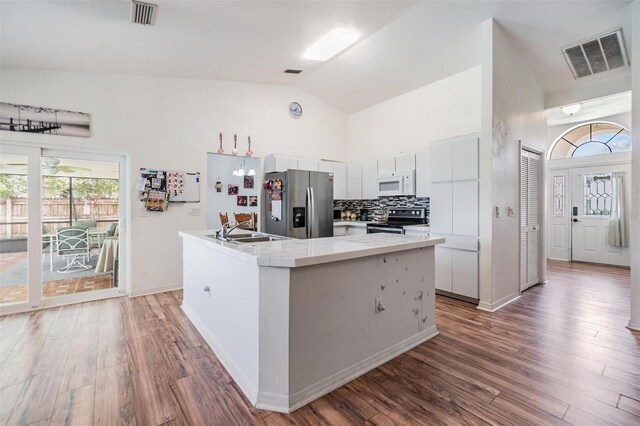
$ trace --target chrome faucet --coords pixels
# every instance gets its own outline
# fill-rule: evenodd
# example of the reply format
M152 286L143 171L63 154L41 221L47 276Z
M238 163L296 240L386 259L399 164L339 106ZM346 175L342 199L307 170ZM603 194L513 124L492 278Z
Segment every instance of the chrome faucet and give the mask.
M234 230L242 225L246 225L253 226L253 220L247 220L249 221L240 222L230 227L230 222L223 224L220 230L216 231L216 238L221 240L226 241L229 234Z

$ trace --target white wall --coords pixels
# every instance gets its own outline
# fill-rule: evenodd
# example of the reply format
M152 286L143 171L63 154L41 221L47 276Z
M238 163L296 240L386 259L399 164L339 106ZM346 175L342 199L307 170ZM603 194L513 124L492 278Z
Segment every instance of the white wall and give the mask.
M415 151L425 147L429 142L480 131L481 113L481 67L477 66L353 114L348 116L348 159L351 161L377 158L398 153Z
M62 144L72 147L89 147L126 150L131 152L131 169L135 171L142 167L200 171L205 183L207 179L207 151L216 152L218 144L218 132L225 134L226 150L231 150L232 133L239 133L240 151L246 151L246 136L252 135L252 148L256 156L261 157L273 152L319 158L346 159L346 115L296 87L187 79L125 76L121 75L35 71L3 69L0 87L3 101L67 109L92 113L92 138L81 138L1 132L0 139ZM206 223L205 213L195 217L186 215L193 205L171 205L167 213L153 213L148 217L137 217L139 203L134 194L132 223L129 228L132 233L132 291L136 294L181 286L182 281L181 242L177 234L179 230L203 229ZM288 105L294 100L300 102L304 112L301 119L294 120L288 116ZM200 207L204 211L207 204L206 189L203 184Z
M208 154L207 193L207 206L206 210L207 220L207 228L219 228L221 225L219 213L227 213L230 221L234 221L234 213L260 213L260 196L262 185L260 159L253 157L239 157L223 154ZM232 176L232 171L244 163L247 173L252 166L256 172L256 176L253 176L253 188L244 188L244 176ZM237 206L237 196L253 196L258 197L258 206ZM236 185L239 189L238 195L228 195L228 184ZM219 177L223 187L221 192L217 192L215 185Z
M483 45L491 44L483 48L483 55L488 55L483 61L483 67L490 62L482 77L484 100L483 109L491 112L483 115L480 156L481 160L481 262L480 307L491 310L518 296L520 287L519 261L520 245L520 142L542 149L546 147L547 128L544 107L544 92L498 24L492 20L483 23ZM517 213L510 217L503 213L498 219L492 214L496 206L504 213L509 206ZM491 164L490 176L488 166L490 160ZM489 194L492 202L488 206Z
M640 186L639 181L636 177L635 183L632 188L632 199L631 232L630 236L631 246L631 315L629 327L640 331ZM636 69L638 61L640 57L640 0L635 0L632 6L632 20L633 26L632 41L633 51L631 55L635 60L633 67L632 114L632 131L633 143L632 176L640 176L640 73Z

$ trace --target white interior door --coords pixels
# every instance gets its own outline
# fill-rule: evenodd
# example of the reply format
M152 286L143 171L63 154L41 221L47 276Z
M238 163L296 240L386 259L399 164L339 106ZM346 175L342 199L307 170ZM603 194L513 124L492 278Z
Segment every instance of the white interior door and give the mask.
M541 206L540 199L541 162L540 155L538 154L523 150L521 154L521 264L521 290L524 290L540 282L540 272L541 268L540 257L541 250L540 245L541 238L540 235L540 210Z
M548 221L549 225L548 230L548 258L553 259L569 261L571 258L571 224L570 173L569 169L550 170L548 182Z
M575 168L572 171L572 206L571 210L572 230L572 260L588 262L624 266L629 266L630 262L629 248L613 247L608 244L609 223L613 197L613 184L611 178L612 172L624 172L625 189L627 204L627 212L630 199L631 174L629 165Z

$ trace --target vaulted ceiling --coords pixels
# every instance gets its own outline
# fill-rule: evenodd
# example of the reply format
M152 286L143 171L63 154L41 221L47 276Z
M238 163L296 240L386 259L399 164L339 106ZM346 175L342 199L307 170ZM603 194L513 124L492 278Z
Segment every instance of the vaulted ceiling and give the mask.
M625 34L630 35L630 0L588 1L427 1L154 1L159 5L155 26L145 26L129 23L129 1L49 1L0 1L0 60L3 67L16 68L213 79L297 85L347 113L354 112L480 64L480 23L493 17L502 26L546 92L566 91L608 80L608 75L595 76L579 81L574 80L561 53L561 47L621 26ZM303 60L302 53L321 36L336 27L355 29L361 34L360 42L328 63ZM304 69L301 75L283 74L285 68ZM629 74L628 68L612 74ZM626 39L628 51L631 47L629 35Z

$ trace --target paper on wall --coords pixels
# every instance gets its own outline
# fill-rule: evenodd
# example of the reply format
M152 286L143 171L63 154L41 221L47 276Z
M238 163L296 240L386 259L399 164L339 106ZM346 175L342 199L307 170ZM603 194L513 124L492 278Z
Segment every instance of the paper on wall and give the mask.
M273 219L282 220L282 201L278 200L273 200L272 203L272 210L271 214Z

